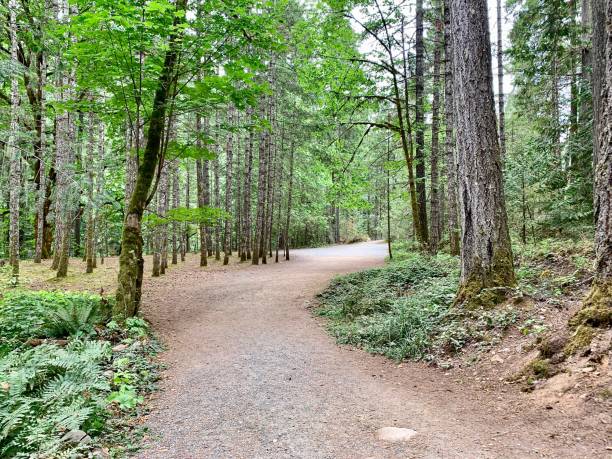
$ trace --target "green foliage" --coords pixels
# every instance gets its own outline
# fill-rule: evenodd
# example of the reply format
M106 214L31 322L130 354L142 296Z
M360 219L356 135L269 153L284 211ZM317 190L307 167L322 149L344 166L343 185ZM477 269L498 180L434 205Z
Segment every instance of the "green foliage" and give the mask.
M34 453L45 453L50 458L74 446L62 441L62 434L71 430L83 429L94 435L106 415L104 395L111 388L103 373L103 368L111 357L110 346L107 342L75 340L65 348L46 344L24 351L15 350L0 360L0 454L4 457L29 457Z
M161 225L165 225L174 222L186 223L203 224L211 226L217 225L223 220L227 218L231 218L230 214L223 210L218 208L204 206L202 207L191 208L179 207L170 209L167 213L165 217L153 214L148 215L142 220L151 228Z
M428 256L418 252L404 252L413 244L406 242L396 243L396 257L384 267L351 274L337 278L320 296L321 306L317 313L330 319L329 329L339 342L362 347L370 352L383 354L395 360L410 359L436 359L442 354L456 352L470 342L485 347L499 339L499 335L519 319L519 313L511 306L489 310L482 309L468 310L452 308L459 278L458 259L447 255Z
M123 327L112 321L104 326L109 317L110 304L98 296L76 293L14 291L2 296L0 304L0 457L78 457L98 444L101 438L118 435L128 427L123 416L113 415L117 410L127 416L133 413L143 401L143 394L154 389L157 378L157 366L152 363L150 356L159 350L157 344L151 340L148 323L138 317L128 319ZM63 436L74 429L86 432L92 440L86 443L73 443ZM34 343L31 338L69 338L64 348L64 342ZM111 340L125 343L125 350L111 352Z
M62 338L93 334L95 325L105 322L110 316L110 306L107 299L94 295L80 293L15 291L5 294L0 300L0 355L31 338Z
M458 280L457 259L447 256L428 257L417 253L403 256L404 261L394 262L384 267L347 275L336 279L320 297L322 306L318 313L331 319L330 328L340 342L362 346L372 352L381 353L398 360L408 357L418 359L425 357L434 344L436 333L449 313Z

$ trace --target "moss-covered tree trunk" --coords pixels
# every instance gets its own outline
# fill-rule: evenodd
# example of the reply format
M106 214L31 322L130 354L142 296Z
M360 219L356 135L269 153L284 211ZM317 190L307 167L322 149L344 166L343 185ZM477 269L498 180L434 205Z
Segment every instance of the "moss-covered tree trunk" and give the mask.
M497 130L493 91L490 45L486 0L450 0L451 30L453 37L453 81L458 159L458 173L462 244L461 249L461 282L455 303L467 306L490 306L498 302L505 292L505 288L513 286L515 282L513 263L504 197L500 151Z
M595 160L594 183L595 243L596 272L590 292L582 308L570 321L570 325L575 328L584 327L609 327L612 323L612 89L612 0L594 0L593 5L593 50L603 49L604 60L593 67L593 89L601 92L593 92L594 105L599 111L594 118L598 121L594 131L594 142L597 146Z
M114 316L121 319L134 316L138 311L141 302L144 259L142 255L143 243L141 225L143 213L148 201L152 185L160 159L162 135L164 128L167 104L181 42L181 38L178 26L184 19L183 13L175 15L173 30L178 31L170 36L169 45L156 89L147 132L147 142L137 174L134 190L128 205L123 229L116 301L113 312ZM187 0L178 0L176 4L176 12L185 12Z

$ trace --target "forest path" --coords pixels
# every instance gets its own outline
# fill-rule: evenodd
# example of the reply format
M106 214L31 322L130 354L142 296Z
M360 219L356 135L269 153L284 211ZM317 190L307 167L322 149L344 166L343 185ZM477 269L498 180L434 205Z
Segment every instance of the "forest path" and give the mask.
M307 307L334 275L382 264L387 246L375 242L293 251L291 261L213 271L191 268L178 270L148 286L144 312L170 348L163 356L169 367L161 390L146 421L153 434L139 458L344 458L501 457L584 457L581 446L550 438L555 426L512 410L494 395L472 390L450 380L440 371L414 362L400 365L355 349L337 346ZM387 443L376 439L376 430L389 425L417 430L417 434L405 443Z

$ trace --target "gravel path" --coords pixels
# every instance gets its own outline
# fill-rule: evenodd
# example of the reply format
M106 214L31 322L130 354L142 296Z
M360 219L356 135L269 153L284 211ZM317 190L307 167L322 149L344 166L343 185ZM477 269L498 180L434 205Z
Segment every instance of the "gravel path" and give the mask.
M398 364L350 348L337 346L308 308L314 295L324 287L334 275L382 264L386 245L377 242L351 245L293 251L291 262L208 271L193 267L170 272L162 281L147 287L145 313L170 347L164 358L169 366L162 390L153 402L153 411L146 421L153 434L139 458L305 458L586 457L581 445L550 438L555 426L545 418L529 416L508 408L504 401L447 379L443 372L418 364ZM376 431L386 425L414 429L418 433L405 443L388 443L376 439Z

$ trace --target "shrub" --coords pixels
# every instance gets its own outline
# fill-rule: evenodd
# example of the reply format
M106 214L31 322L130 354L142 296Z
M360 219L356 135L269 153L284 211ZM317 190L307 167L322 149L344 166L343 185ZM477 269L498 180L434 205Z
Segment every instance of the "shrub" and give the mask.
M106 404L104 396L110 389L109 383L103 375L103 366L111 357L110 345L106 342L92 341L84 342L75 340L64 349L55 345L44 344L22 352L15 350L0 360L0 448L0 457L29 457L32 452L45 452L48 457L54 457L63 450L72 447L60 439L66 431L81 429L93 433L103 425Z
M55 292L35 292L19 291L6 294L0 300L0 356L20 343L32 338L62 338L89 334L93 333L95 325L106 322L109 317L111 308L107 300L95 295L79 293Z

